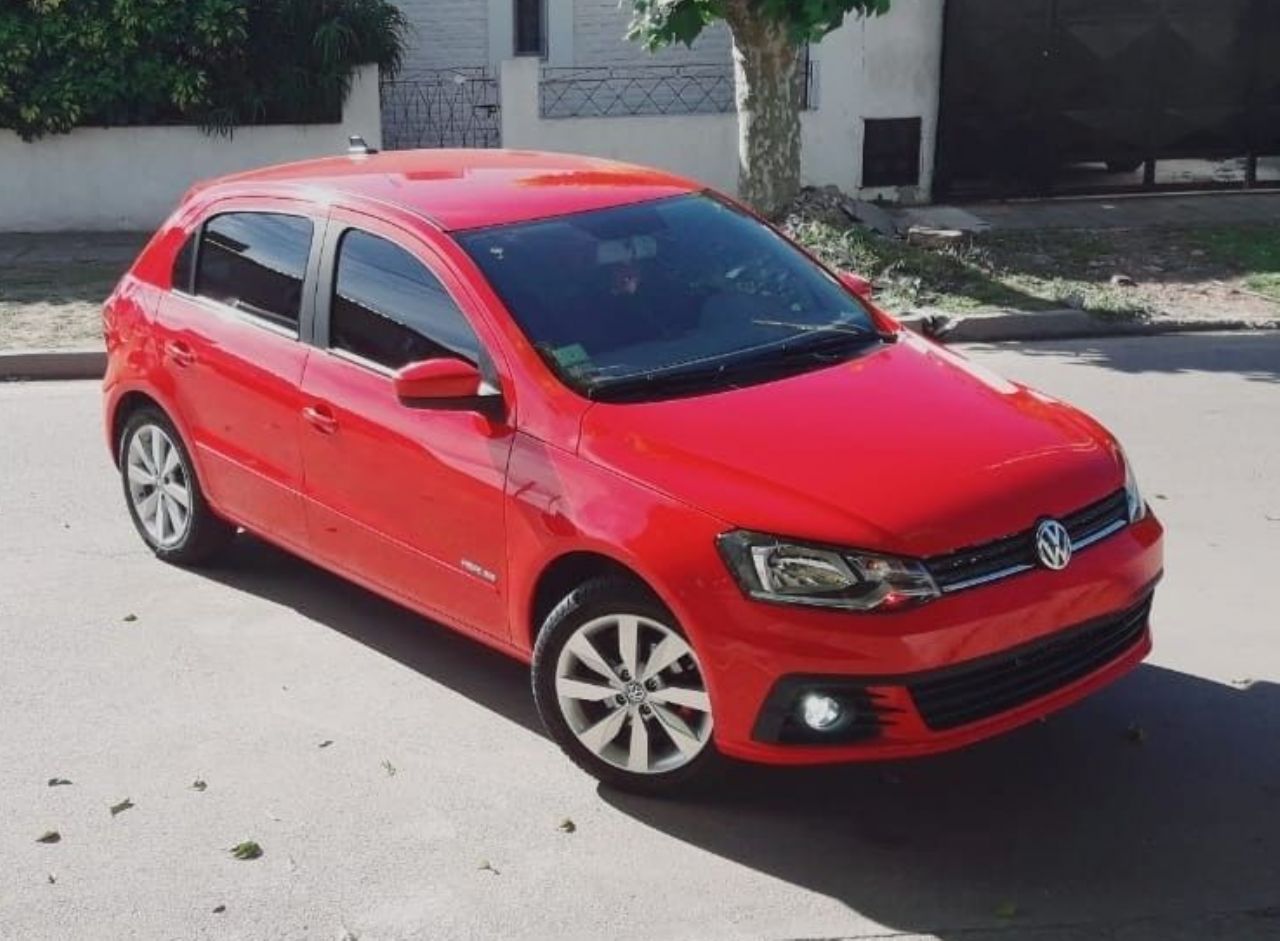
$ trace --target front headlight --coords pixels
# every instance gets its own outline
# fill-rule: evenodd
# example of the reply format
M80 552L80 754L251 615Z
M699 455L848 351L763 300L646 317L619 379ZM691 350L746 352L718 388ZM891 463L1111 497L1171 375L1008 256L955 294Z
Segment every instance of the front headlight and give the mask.
M721 535L718 541L720 551L745 592L751 597L769 601L861 611L889 611L913 604L921 604L939 596L939 591L927 569L921 562L851 549L840 549L802 544L759 533L736 531Z
M1147 512L1147 507L1139 489L1134 471L1125 453L1121 450L1120 454L1124 465L1125 473L1124 489L1126 496L1129 522L1132 523L1144 518Z

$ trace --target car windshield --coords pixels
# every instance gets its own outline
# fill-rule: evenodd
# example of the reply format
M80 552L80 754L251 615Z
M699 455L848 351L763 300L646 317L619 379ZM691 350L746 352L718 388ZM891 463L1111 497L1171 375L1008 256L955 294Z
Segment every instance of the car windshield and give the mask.
M528 338L563 381L589 398L616 400L644 400L691 394L758 382L822 366L853 356L883 339L862 304L831 275L777 233L745 213L711 196L696 194L460 233L458 240L489 279Z

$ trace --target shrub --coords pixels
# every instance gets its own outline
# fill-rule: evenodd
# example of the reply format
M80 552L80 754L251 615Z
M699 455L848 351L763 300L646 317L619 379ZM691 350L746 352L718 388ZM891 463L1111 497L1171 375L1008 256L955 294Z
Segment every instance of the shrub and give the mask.
M0 127L12 128L27 140L85 125L194 124L225 132L239 125L261 123L306 123L337 120L357 65L376 62L388 74L398 70L409 26L402 13L388 0L22 0L6 0L0 7Z

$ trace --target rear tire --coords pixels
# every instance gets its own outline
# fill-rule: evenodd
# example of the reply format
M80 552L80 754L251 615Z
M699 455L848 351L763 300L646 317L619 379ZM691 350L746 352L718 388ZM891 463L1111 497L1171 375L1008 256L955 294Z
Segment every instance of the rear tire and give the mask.
M595 578L572 591L548 616L539 635L533 658L533 692L540 715L551 736L578 766L607 785L633 793L668 796L702 790L715 780L724 764L712 741L712 714L703 672L691 645L670 611L639 583L621 578Z
M211 559L229 542L235 532L235 528L212 512L199 484L189 452L176 428L167 416L157 408L145 406L130 415L120 436L118 460L126 502L133 523L146 544L162 561L185 566L199 565Z

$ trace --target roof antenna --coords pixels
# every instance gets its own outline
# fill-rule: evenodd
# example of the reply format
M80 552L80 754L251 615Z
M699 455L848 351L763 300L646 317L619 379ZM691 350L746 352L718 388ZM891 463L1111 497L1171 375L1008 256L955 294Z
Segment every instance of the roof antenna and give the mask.
M371 148L360 134L350 135L348 141L348 147L347 151L349 155L365 155L374 154L378 152L376 148Z

